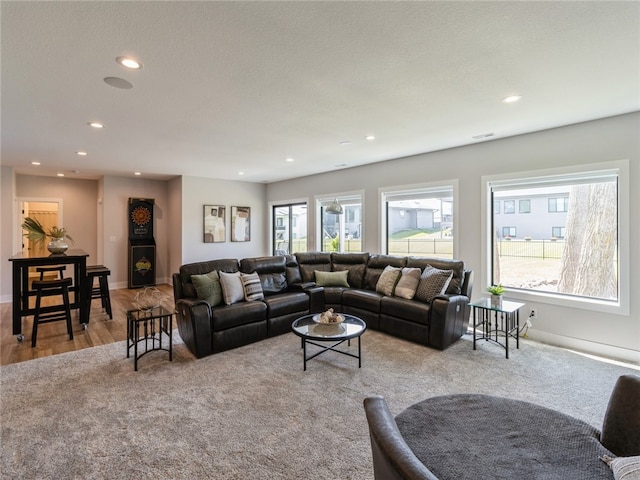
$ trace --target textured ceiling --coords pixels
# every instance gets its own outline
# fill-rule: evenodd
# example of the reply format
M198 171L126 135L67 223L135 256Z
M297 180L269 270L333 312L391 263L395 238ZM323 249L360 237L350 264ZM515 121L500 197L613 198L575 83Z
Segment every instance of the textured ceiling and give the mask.
M263 182L275 181L483 141L640 110L640 2L454 2L100 2L4 2L0 4L1 23L2 165L14 165L16 172L47 175L62 171L70 178L96 178L102 175L129 175L138 170L148 179L185 175ZM145 64L141 71L128 71L114 61L121 55L134 55ZM123 77L135 87L124 91L105 84L104 77ZM522 94L522 101L505 105L500 99L510 94ZM87 121L101 120L107 127L99 131L87 127ZM472 136L493 132L491 139L473 140ZM78 150L88 151L87 158L75 155Z

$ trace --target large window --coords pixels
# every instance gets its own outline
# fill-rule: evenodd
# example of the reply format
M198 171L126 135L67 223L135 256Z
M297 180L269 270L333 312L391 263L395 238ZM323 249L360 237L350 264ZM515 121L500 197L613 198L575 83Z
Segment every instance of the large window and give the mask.
M272 242L274 255L285 255L294 253L307 251L307 207L306 203L278 205L273 206L273 233Z
M392 255L406 255L428 257L453 258L454 224L454 198L452 185L417 188L385 192L382 197L385 218L383 222L386 226L386 253Z
M362 198L362 194L355 194L324 198L317 199L320 223L319 238L320 251L328 252L362 252L362 235L363 231ZM342 208L342 214L331 213L327 211L327 207L337 201Z
M523 200L528 203L529 214L512 216L506 220L492 209L492 240L491 283L522 291L550 293L564 297L581 298L616 303L620 298L619 231L619 210L618 169L489 182L488 191L491 197L488 205L493 205L500 200L518 201L521 208ZM514 238L516 229L521 238Z

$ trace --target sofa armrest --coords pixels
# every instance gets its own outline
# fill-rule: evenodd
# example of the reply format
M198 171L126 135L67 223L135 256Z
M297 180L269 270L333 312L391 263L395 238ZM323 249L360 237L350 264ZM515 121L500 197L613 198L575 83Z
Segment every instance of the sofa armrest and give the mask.
M201 358L212 353L212 345L211 308L209 304L203 300L184 298L176 301L176 314L179 333L185 344L189 349L197 358Z
M324 287L318 285L314 282L303 282L289 285L289 290L292 291L305 292L309 297L309 313L319 313L323 311L325 306L324 297Z
M468 308L469 298L463 295L445 295L436 296L432 302L430 311L429 334L429 346L443 350L452 344L465 334L467 329L470 309Z

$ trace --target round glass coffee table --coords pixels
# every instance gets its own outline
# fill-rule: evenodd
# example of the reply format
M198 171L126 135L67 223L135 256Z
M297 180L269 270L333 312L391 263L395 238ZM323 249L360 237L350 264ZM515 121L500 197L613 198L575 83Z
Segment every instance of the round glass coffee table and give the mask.
M306 362L329 350L358 359L358 366L361 367L361 342L360 338L366 329L366 323L361 319L352 315L340 313L344 318L343 322L336 324L331 324L319 323L319 314L312 314L306 315L295 320L292 325L292 330L296 335L300 336L303 350L303 367L306 372ZM358 355L342 350L335 349L340 345L346 341L350 347L350 340L354 338L358 338ZM321 348L321 350L307 357L307 343ZM332 342L328 347L317 342Z

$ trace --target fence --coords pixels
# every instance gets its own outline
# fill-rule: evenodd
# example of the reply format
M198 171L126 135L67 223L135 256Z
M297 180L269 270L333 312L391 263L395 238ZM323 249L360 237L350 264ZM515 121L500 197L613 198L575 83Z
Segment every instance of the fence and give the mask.
M497 248L498 256L503 257L541 258L542 259L561 259L565 241L563 240L539 240L501 239L497 241Z

